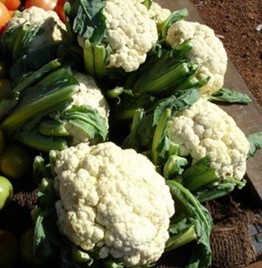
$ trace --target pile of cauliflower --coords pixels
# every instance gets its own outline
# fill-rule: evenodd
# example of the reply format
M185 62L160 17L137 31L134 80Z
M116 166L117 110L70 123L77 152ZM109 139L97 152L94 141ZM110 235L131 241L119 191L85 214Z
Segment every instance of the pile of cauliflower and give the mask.
M78 92L72 97L72 101L66 108L86 106L91 107L105 120L109 135L108 140L100 143L93 141L68 121L63 125L73 138L72 146L56 153L56 159L54 163L54 186L57 196L55 207L59 231L75 245L85 252L95 252L100 259L111 257L120 261L125 267L148 266L157 262L164 252L166 243L169 238L169 227L171 218L175 216L175 203L164 178L152 161L146 156L132 149L125 149L110 140L110 132L114 126L110 126L110 106L105 93L90 74L75 71L75 76L79 83ZM170 141L179 146L181 156L192 158L192 165L207 155L211 160L211 167L215 168L221 178L233 177L241 181L246 171L246 161L249 149L249 142L232 117L215 104L209 101L208 97L223 87L228 58L223 44L212 29L205 25L181 19L171 24L162 42L169 48L175 48L189 40L193 48L185 56L198 66L196 73L199 80L207 79L207 83L199 89L201 98L189 108L179 112L169 120L166 130ZM154 2L147 8L141 0L106 0L103 12L105 18L106 32L102 45L108 47L107 69L120 69L126 73L137 71L146 62L149 52L159 44L161 26L173 13ZM23 55L38 48L65 41L68 37L67 29L54 11L45 11L39 8L33 7L21 12L10 20L4 34L8 34L19 25L39 27L41 30L26 48ZM85 43L84 37L76 36L76 44L83 48Z

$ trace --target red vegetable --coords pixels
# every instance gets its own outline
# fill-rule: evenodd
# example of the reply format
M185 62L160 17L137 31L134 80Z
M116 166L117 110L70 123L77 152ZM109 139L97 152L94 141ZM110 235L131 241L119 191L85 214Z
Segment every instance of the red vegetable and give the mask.
M56 6L58 1L56 0L26 0L25 4L25 8L29 8L33 6L36 6L41 8L45 10L54 10L54 9Z
M65 0L58 0L56 5L55 10L59 16L62 21L65 22L66 20L66 16L64 10L64 8Z
M10 14L8 9L1 1L0 3L0 32L4 30L6 23L10 20L11 16L11 14Z
M8 8L6 9L14 11L16 10L20 7L21 3L21 1L19 0L0 0L0 2L1 2Z

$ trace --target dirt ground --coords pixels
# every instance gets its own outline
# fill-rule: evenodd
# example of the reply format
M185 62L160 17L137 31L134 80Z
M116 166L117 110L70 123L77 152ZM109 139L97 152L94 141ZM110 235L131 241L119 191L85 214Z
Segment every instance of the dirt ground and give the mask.
M257 100L258 104L262 109L262 0L245 0L241 1L237 0L208 0L204 1L196 0L191 0L204 20L207 25L214 29L217 35L221 36L221 38L227 51L229 57L246 83L250 91Z

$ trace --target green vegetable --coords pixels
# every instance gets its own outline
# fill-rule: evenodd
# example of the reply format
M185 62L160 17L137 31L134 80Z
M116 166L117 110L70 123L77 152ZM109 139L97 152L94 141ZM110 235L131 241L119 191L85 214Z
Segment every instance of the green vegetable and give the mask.
M27 148L26 148L20 144L8 144L5 148L3 152L0 156L0 169L3 174L7 177L11 179L21 179L25 176L30 173L32 160L30 153Z
M0 176L0 210L4 208L9 202L12 199L13 195L13 187L10 181L6 178L2 176Z

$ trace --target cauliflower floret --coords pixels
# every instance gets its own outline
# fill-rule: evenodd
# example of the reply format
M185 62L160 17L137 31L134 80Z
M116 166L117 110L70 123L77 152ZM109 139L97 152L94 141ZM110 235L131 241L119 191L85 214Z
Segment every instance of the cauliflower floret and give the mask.
M88 106L92 108L97 111L100 116L105 119L105 123L108 130L109 126L109 106L105 98L100 89L97 85L95 81L91 76L76 72L75 77L79 83L79 88L77 92L73 95L73 99L67 108L68 110L73 106ZM83 142L90 142L90 138L87 135L85 131L81 132L81 128L76 127L72 124L65 121L64 126L69 135L73 137L72 145L80 144L78 143Z
M191 22L183 20L179 20L170 26L167 33L166 40L170 46L175 47L187 40L190 39L193 47L188 53L188 58L193 60L200 66L197 74L199 79L204 79L210 76L210 79L206 85L201 88L201 93L205 95L209 95L219 90L223 86L224 82L224 77L227 67L227 54L222 42L215 34L213 29L212 29L206 25L195 22Z
M65 24L61 21L59 17L55 11L46 11L43 9L38 7L32 6L31 8L25 9L16 16L13 16L8 23L5 30L4 34L7 33L16 27L21 25L37 26L41 28L41 32L36 35L31 42L27 52L30 52L36 49L43 47L47 45L54 44L63 40L67 36L67 32Z
M149 12L145 6L137 0L107 0L103 12L106 17L107 37L107 41L113 50L109 57L109 67L122 67L127 73L135 70L145 61L147 53L158 40L158 34L156 24L154 20L150 18Z
M171 14L171 10L170 10L166 8L161 7L158 3L154 2L152 2L152 3L149 10L150 17L154 19L156 21L157 25L161 25Z
M156 170L154 165L143 155L132 149L123 150L112 142L107 142L92 146L82 143L59 152L54 169L56 174L55 181L55 187L61 199L56 204L58 219L58 225L61 232L69 238L72 242L86 250L92 250L95 246L100 248L99 258L105 258L110 255L121 259L126 267L148 264L157 261L164 251L165 243L169 237L168 230L170 218L174 213L174 202L164 179Z
M91 76L83 74L78 72L74 75L79 83L79 89L77 93L73 95L73 100L71 104L71 106L73 105L80 106L84 105L88 105L97 110L102 117L106 119L108 119L109 113L109 107L107 102L99 87L97 85L95 81Z
M180 145L182 156L192 156L193 163L208 155L211 159L211 167L215 168L222 179L228 177L233 177L240 180L243 178L246 170L246 161L249 149L249 143L245 135L237 125L233 118L218 106L203 98L202 98L194 104L188 109L173 117L169 122L167 128L168 135L172 141Z

